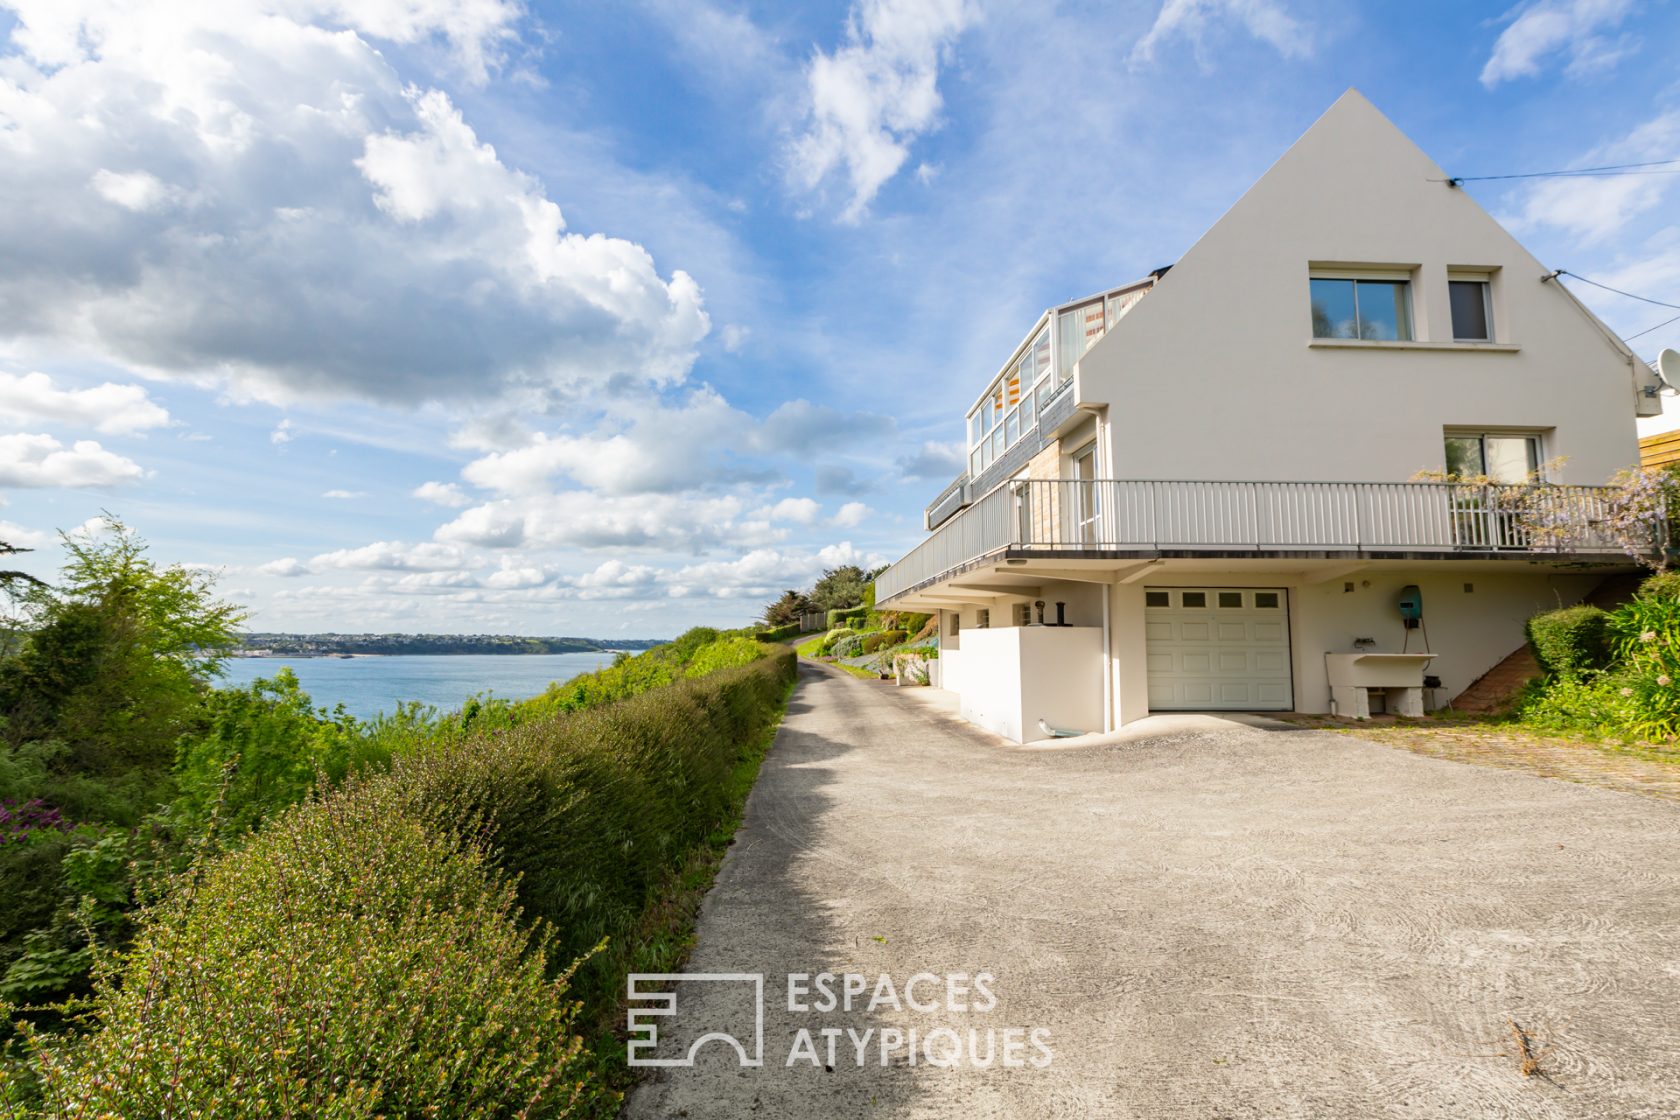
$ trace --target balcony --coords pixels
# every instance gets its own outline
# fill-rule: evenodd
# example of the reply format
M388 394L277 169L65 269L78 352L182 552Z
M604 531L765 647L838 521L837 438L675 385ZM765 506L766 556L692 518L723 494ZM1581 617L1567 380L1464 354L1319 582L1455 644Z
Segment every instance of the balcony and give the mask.
M1005 483L960 511L876 579L878 604L982 565L1005 558L1147 558L1172 555L1248 557L1271 556L1408 558L1471 557L1594 557L1627 561L1623 548L1602 529L1611 512L1611 488L1587 486L1476 486L1448 483L1345 483L1054 480Z

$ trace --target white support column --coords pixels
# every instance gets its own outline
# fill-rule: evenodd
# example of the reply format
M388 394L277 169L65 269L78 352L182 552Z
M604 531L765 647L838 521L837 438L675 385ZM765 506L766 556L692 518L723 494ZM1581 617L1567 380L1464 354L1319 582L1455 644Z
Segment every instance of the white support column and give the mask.
M1117 584L1110 593L1110 689L1114 707L1114 724L1119 727L1148 715L1147 650L1144 627L1144 589L1138 584Z

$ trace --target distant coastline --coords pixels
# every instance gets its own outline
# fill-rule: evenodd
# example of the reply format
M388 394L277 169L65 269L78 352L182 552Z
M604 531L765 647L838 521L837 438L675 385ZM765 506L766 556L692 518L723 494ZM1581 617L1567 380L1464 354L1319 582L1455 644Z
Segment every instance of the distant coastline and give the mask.
M245 658L289 657L293 658L420 655L535 655L640 651L662 644L669 639L604 639L580 637L536 637L512 635L365 634L320 633L316 634L251 633L244 635L233 656Z

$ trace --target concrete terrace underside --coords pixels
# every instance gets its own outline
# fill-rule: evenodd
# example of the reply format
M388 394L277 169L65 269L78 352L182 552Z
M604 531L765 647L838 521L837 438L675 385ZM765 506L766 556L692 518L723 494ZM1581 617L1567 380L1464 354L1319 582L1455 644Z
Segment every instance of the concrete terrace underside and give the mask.
M1104 748L1021 750L888 687L809 665L749 803L744 826L703 911L690 971L766 973L764 1067L742 1070L723 1046L703 1048L696 1067L662 1070L630 1099L629 1117L1515 1117L1665 1117L1680 1113L1680 864L1680 808L1653 800L1431 759L1330 732L1193 726ZM860 1068L844 1039L833 1071L784 1063L798 1028L1048 1028L1055 1060L1046 1068L939 1069L894 1058ZM890 974L992 972L999 1004L988 1013L789 1013L786 973ZM723 1029L740 1016L721 989L685 983L669 1033ZM1546 1077L1523 1077L1509 1021L1530 1031Z

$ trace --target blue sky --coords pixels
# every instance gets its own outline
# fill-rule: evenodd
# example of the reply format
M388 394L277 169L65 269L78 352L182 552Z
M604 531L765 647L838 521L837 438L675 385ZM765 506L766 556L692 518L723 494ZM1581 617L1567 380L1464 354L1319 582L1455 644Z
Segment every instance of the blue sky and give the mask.
M222 569L224 593L252 607L254 628L667 635L697 623L741 623L780 588L807 584L825 565L890 561L919 538L921 506L960 470L961 413L1042 308L1170 264L1347 86L1357 86L1452 174L1482 175L1680 158L1680 4L1631 0L1541 0L1501 6L1194 0L1053 4L966 0L754 4L707 0L521 5L511 0L231 0L221 3L0 0L0 538L38 547L25 566L55 568L53 536L110 510L141 531L159 558ZM1680 304L1680 175L1475 183L1467 188L1548 265ZM1577 284L1578 294L1625 336L1673 314ZM1633 341L1644 357L1680 341L1679 322Z

